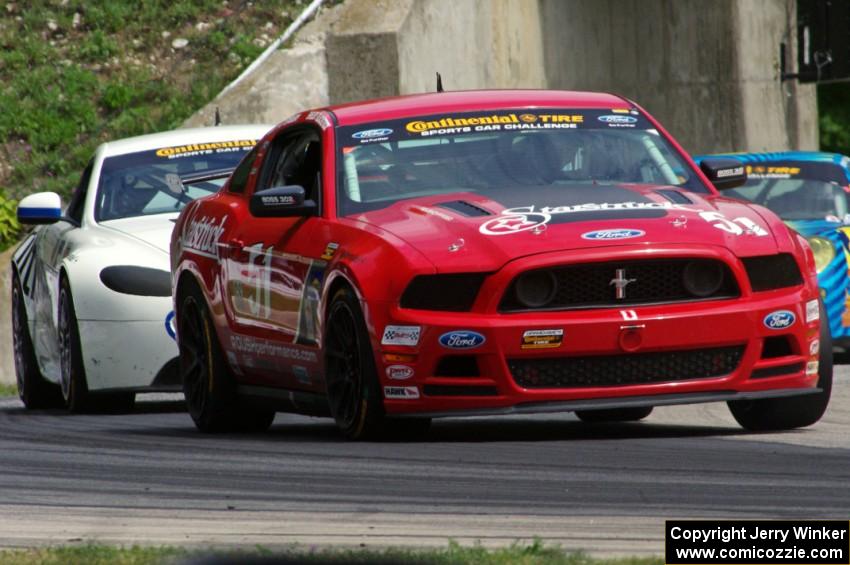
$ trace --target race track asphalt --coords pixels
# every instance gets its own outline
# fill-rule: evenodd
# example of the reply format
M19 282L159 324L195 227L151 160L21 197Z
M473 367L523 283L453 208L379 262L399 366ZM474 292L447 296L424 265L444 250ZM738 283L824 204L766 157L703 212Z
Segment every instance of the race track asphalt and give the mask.
M534 537L596 554L662 554L664 518L850 518L850 366L837 366L833 399L826 417L813 428L783 433L758 434L741 431L722 404L659 408L646 422L633 424L587 425L569 415L439 420L424 439L412 442L349 443L340 438L330 421L280 414L267 434L212 436L199 434L175 397L140 400L134 413L119 415L68 415L61 411L25 411L16 399L0 399L0 547L22 547L86 542L168 544L204 547L311 545L393 545L444 546L448 538L499 546Z

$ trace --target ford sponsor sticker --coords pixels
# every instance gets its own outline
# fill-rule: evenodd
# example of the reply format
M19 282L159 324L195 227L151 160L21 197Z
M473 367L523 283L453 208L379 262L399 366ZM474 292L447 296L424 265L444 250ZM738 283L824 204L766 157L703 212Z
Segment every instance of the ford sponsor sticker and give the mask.
M598 117L598 120L605 123L629 124L633 124L637 122L637 118L632 116L622 115L603 115Z
M791 327L795 322L796 318L792 311L787 310L773 311L762 320L766 328L773 330L782 330Z
M411 378L414 374L414 368L404 365L391 365L386 368L386 374L388 378L396 380L403 380Z
M393 133L393 130L388 128L376 128L378 129L363 130L352 134L352 137L356 139L368 139L380 137L384 137L388 136Z
M439 339L439 342L443 347L451 349L471 349L476 348L485 343L486 339L481 333L468 330L457 330L442 334Z
M419 388L415 386L384 386L384 396L388 399L399 399L403 400L414 399L419 399Z
M633 229L604 229L587 232L581 235L582 238L588 240L617 240L641 237L646 234L643 230Z
M411 326L387 325L383 334L381 344L386 345L416 346L419 341L421 330L421 326Z

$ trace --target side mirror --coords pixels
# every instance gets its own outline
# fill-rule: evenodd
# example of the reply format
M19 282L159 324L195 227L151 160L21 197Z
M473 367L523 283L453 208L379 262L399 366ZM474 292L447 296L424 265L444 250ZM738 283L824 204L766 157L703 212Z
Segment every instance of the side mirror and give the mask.
M744 185L747 180L747 176L745 166L739 161L735 159L721 158L716 159L703 159L700 164L700 168L718 190L725 190L735 188Z
M315 214L318 208L316 203L311 200L305 200L305 189L297 185L270 188L256 192L252 196L249 203L249 207L251 214L257 217L291 217L310 216Z
M62 218L61 202L60 196L54 192L40 192L25 197L19 202L17 210L17 219L22 224L36 225L39 224L51 224L57 222Z

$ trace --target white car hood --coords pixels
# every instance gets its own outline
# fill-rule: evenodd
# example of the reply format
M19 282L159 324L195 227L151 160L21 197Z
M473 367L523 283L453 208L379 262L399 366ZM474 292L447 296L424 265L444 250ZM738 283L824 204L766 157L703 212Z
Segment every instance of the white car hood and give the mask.
M167 254L169 253L171 236L178 213L162 214L136 217L105 221L100 223L101 227L110 229L139 240Z

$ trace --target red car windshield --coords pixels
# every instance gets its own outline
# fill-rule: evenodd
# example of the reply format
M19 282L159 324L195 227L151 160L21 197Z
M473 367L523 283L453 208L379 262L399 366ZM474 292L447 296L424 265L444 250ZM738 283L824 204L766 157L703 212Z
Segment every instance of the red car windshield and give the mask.
M542 203L554 200L570 189L629 184L669 185L696 192L711 192L647 118L635 110L623 109L557 109L509 110L429 116L343 127L339 129L338 186L338 209L341 216L383 208L401 200L441 194L480 193L498 201L505 201L500 196L521 191L525 203Z
M844 221L848 214L847 178L842 167L832 163L797 161L772 161L747 165L748 180L745 186L724 192L724 196L743 199L765 206L785 220L826 220L835 222Z

